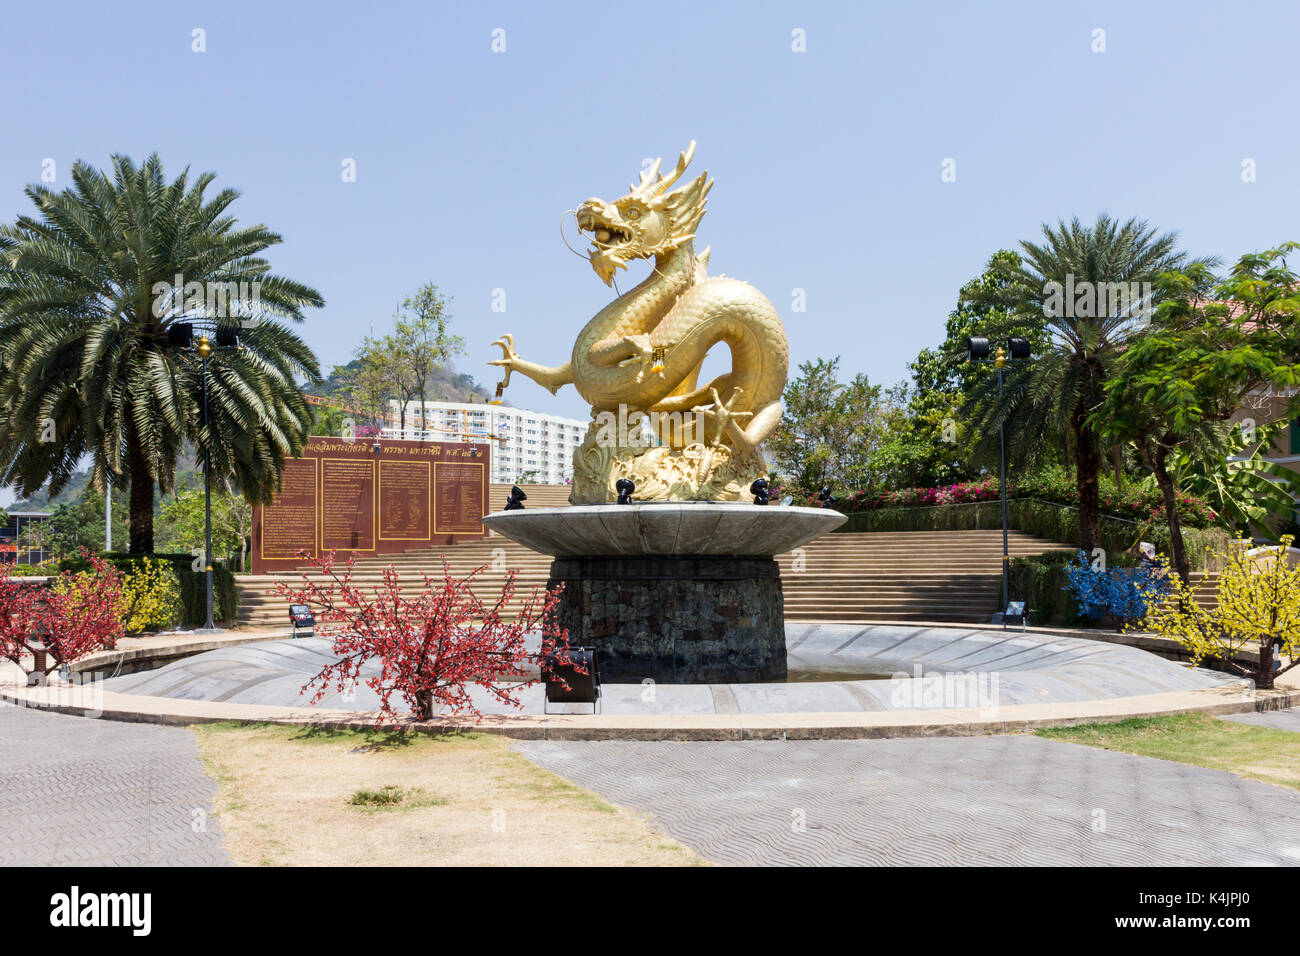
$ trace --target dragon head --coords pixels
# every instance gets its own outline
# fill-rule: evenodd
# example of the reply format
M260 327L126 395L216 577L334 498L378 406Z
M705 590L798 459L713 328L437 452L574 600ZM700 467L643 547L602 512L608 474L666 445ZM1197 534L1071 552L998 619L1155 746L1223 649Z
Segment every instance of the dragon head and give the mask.
M683 175L694 154L696 144L692 141L667 177L660 174L661 160L656 160L650 168L640 174L640 183L632 186L627 194L613 201L590 197L576 210L578 229L591 233L594 241L589 253L593 268L606 284L610 285L617 269L622 268L631 260L650 258L671 252L692 238L706 208L706 197L713 183L706 171L683 187L671 193L667 191Z

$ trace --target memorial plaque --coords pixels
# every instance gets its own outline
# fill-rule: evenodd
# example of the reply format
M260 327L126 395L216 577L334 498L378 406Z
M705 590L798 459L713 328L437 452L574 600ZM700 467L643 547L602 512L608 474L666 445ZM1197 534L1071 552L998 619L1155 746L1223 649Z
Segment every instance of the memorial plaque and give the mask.
M263 559L296 559L300 550L315 552L318 546L317 503L317 471L319 463L316 459L290 459L285 462L280 490L269 507L260 509L264 514L261 529L259 553Z
M435 466L436 533L453 535L480 534L482 529L481 516L485 514L483 493L481 489L484 485L483 473L486 466L480 463L449 463L439 462Z
M379 466L379 536L381 540L404 541L427 541L431 538L432 464L427 461L380 461Z
M321 462L321 550L375 551L374 529L375 493L374 483L375 462L366 460L323 458Z
M375 442L313 436L299 457L286 461L281 489L270 504L254 509L252 569L255 573L302 567L301 549L313 554L334 550L342 562L352 553L366 555L398 552L425 545L431 547L487 536L480 518L486 513L490 450L487 444L424 442L384 439Z

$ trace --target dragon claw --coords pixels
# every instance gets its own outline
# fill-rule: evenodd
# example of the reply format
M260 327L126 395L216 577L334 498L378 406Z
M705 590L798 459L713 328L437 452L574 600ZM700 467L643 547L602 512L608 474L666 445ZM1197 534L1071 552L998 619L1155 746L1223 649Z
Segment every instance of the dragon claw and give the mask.
M707 406L695 406L692 410L697 413L705 415L714 420L718 426L714 444L719 442L723 433L728 433L737 444L748 449L753 445L738 424L738 420L753 417L754 411L733 411L732 406L738 401L744 390L739 387L735 388L730 399L725 402L721 399L716 389L711 387L710 392L713 402Z
M495 360L489 360L488 365L504 367L505 371L501 384L503 388L509 385L511 374L520 359L514 348L513 335L506 334L491 344L500 347L503 352L503 358Z

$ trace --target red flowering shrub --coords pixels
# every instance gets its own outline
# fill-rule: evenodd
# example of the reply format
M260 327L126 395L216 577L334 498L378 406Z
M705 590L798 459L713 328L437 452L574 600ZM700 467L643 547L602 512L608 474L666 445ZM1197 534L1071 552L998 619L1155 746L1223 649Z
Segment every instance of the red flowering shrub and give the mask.
M931 488L908 488L867 493L860 491L852 492L837 503L836 509L845 513L902 507L925 507L939 505L996 500L1000 494L996 479L987 478L977 482L966 482ZM816 506L816 498L808 498L806 503Z
M1144 489L1130 486L1118 491L1109 476L1102 476L1099 499L1102 513L1145 523L1163 524L1167 522L1162 492L1154 488ZM1073 475L1060 468L1049 468L1034 474L1020 477L1011 482L1011 496L1033 498L1076 506L1079 502L1079 495ZM1181 523L1186 527L1205 528L1214 525L1218 519L1217 514L1201 499L1180 494L1176 502Z
M872 492L854 491L836 501L836 510L846 513L891 508L925 507L998 500L1000 493L998 479L990 476L981 480L931 488L909 488ZM1104 482L1100 501L1102 513L1143 522L1165 523L1163 497L1159 491L1128 488L1117 493ZM1030 475L1009 483L1009 498L1031 498L1077 507L1079 496L1072 478L1066 483L1058 474ZM1204 501L1188 496L1180 496L1178 500L1179 515L1185 527L1206 528L1215 524L1219 517ZM815 497L809 496L797 503L814 507L819 505Z
M310 606L324 636L331 636L337 661L325 666L302 690L316 689L311 703L319 702L331 685L341 692L358 682L363 665L378 659L381 671L365 681L379 695L383 715L396 719L392 696L401 696L418 721L430 719L441 704L455 713L469 712L482 718L468 691L473 684L486 690L498 701L520 709L519 693L536 681L523 679L528 663L546 667L575 664L568 655L567 633L554 624L561 588L533 593L508 620L504 611L514 596L516 572L509 571L499 596L489 604L478 598L470 586L482 567L462 579L454 578L445 564L442 583L426 575L421 589L404 594L397 570L391 566L384 571L383 585L372 590L352 583L354 554L341 575L334 570L334 553L316 557L302 551L299 555L333 580L323 585L304 577L301 588L280 581L275 592L291 602ZM527 634L540 629L543 641L539 652L531 653L524 647Z
M24 659L33 653L38 642L43 644L47 653L46 674L101 649L111 649L122 634L125 609L122 574L102 558L83 549L81 554L92 565L89 572L64 571L48 588L13 576L9 566L0 564L0 655L25 668Z

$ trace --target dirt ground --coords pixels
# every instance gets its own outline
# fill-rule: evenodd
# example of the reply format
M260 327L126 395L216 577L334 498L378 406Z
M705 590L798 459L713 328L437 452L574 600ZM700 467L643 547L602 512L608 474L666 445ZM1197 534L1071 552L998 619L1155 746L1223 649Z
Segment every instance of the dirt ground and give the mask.
M418 736L387 732L332 732L266 725L252 726L216 724L194 726L206 768L220 786L216 807L230 856L239 865L357 866L362 865L697 865L703 863L691 850L653 829L645 819L530 763L493 735ZM400 794L400 803L375 807L373 793Z

